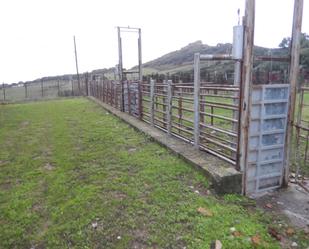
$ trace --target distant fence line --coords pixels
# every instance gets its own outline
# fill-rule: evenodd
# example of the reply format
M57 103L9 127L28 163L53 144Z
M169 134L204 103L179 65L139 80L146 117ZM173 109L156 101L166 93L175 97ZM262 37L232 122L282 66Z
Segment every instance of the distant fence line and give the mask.
M45 98L52 98L74 96L87 95L87 89L86 85L89 79L81 79L79 84L77 80L65 80L45 80L33 82L14 85L0 85L0 102L15 102L29 100L33 100Z

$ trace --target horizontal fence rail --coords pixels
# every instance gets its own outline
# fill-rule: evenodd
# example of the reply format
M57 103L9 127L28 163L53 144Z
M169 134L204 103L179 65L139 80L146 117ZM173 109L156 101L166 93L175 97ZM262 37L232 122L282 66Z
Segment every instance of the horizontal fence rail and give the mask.
M174 83L170 80L164 81L160 83L150 79L150 82L128 81L119 82L117 81L92 81L89 83L90 89L90 95L114 107L140 119L152 126L194 145L196 144L196 136L198 136L198 142L197 147L210 153L234 165L237 163L238 147L238 126L239 118L238 109L239 88L232 85L208 83L209 82L201 82L199 87L198 98L196 98L194 83ZM196 115L195 108L198 103L199 112ZM196 116L200 116L196 125Z

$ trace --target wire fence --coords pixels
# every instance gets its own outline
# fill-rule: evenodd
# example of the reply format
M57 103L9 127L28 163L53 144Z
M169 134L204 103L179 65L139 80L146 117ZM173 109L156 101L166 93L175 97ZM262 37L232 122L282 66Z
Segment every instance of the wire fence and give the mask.
M294 168L296 176L294 177L297 179L304 175L309 175L309 86L302 86L299 91L296 122L294 124L295 130L294 153L294 164L295 168Z
M8 85L4 84L0 85L0 102L15 102L29 100L34 100L48 98L52 98L74 96L87 95L87 86L86 88L87 80L83 78L79 80L44 80L33 82L20 84Z

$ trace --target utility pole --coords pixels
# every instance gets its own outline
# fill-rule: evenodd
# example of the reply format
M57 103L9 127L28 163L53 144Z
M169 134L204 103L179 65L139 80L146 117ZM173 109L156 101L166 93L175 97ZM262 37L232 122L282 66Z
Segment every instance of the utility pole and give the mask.
M75 35L73 37L74 41L74 45L75 57L76 69L77 75L78 85L79 95L80 93L80 80L78 66L78 62L77 53L76 44Z

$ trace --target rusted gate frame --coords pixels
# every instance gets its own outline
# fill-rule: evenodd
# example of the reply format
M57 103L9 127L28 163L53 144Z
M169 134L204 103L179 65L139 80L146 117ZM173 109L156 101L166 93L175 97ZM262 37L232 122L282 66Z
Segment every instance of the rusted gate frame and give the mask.
M219 84L213 85L205 83L201 86L200 77L200 60L230 60L240 64L240 68L241 70L242 61L241 57L236 57L233 55L202 55L196 52L194 59L194 75L195 81L194 88L198 88L194 95L195 103L198 98L198 102L195 106L195 132L195 145L198 149L201 146L206 147L207 151L224 160L236 166L236 169L240 170L239 164L240 152L240 141L239 139L241 130L240 128L242 96L242 81L240 76L239 82L239 86L232 85L228 86L224 84ZM203 127L200 123L204 120L203 114L211 118L210 125L215 127L214 118L221 119L231 123L233 128L234 129L229 132L237 134L237 138L229 146L223 143L225 141L207 133L201 131ZM223 104L218 102L203 100L203 96L217 97L218 91L227 91L236 93L238 94L230 94L233 100L238 99L238 104ZM214 108L233 110L239 116L236 118L232 118L214 114ZM236 154L234 159L233 153L230 157L213 148L205 146L200 141L201 137L205 142L228 150ZM210 106L210 113L203 111L205 106ZM220 98L225 98L224 94L220 94ZM222 141L220 142L213 139L215 139ZM209 93L213 90L213 94ZM199 135L202 132L204 135Z

